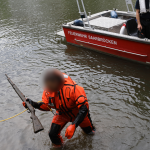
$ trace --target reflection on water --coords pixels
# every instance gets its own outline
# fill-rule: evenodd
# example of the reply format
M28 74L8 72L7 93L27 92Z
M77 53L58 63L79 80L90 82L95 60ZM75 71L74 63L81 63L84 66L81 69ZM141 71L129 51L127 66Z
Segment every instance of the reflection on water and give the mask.
M55 34L60 29L62 24L75 19L79 17L75 1L55 0L28 0L24 1L14 0L1 0L0 3L0 97L0 120L7 118L24 110L20 100L7 81L4 75L6 72L26 96L36 101L41 100L42 90L39 84L39 77L43 70L49 67L55 67L68 74L80 85L84 87L89 100L92 119L97 130L95 136L87 136L78 128L74 136L71 140L66 140L64 135L66 127L62 130L62 135L66 142L64 149L67 150L79 149L92 150L98 149L105 150L142 150L149 150L150 144L149 122L150 106L150 83L149 79L150 73L150 67L141 65L136 63L101 54L85 49L80 48L67 44L65 40ZM29 114L25 113L15 118L5 122L0 123L1 130L0 133L0 149L11 150L9 149L38 150L44 149L46 150L53 149L47 133L49 129L53 115L49 112L45 112L35 111L41 121L45 129L43 132L36 134L33 133L32 125ZM107 0L99 1L88 0L85 4L87 11L96 12L116 7L120 10L126 10L124 0Z

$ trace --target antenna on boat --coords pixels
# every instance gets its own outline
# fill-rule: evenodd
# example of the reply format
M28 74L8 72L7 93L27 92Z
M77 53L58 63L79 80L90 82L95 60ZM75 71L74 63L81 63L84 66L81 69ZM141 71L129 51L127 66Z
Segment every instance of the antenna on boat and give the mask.
M133 11L131 12L135 12L133 5L132 0L125 0L128 11L129 12L130 12L128 4L129 5L131 5Z
M91 28L91 27L88 16L87 15L84 4L83 0L81 0L82 5L84 12L81 12L80 5L79 6L79 2L80 1L76 0L77 2L78 9L82 20L85 28L85 24L83 19L86 18L87 23L88 21L89 28Z

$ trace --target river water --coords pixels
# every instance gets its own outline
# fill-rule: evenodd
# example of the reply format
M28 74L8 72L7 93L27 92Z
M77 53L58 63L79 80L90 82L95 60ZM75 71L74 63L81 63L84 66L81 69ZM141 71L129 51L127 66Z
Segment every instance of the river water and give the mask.
M62 135L66 143L63 150L122 150L150 150L150 67L136 63L113 57L102 54L70 45L68 45L64 39L56 35L56 32L60 30L62 24L73 20L79 17L76 1L56 0L0 0L0 113L0 120L10 117L19 113L24 110L19 98L5 78L5 73L7 73L25 95L35 101L41 101L42 89L39 83L40 74L47 68L52 67L59 69L72 77L77 83L85 88L89 102L91 115L93 123L97 130L95 136L86 136L79 127L71 140L66 140L65 135L66 126L62 131ZM46 130L34 135L30 115L26 112L14 118L4 122L0 122L0 150L54 150L48 136L48 132L53 116L50 112L42 112L37 110L36 113ZM120 10L126 10L126 8L124 0L86 0L85 5L88 13L90 10L93 13L108 9L117 8Z

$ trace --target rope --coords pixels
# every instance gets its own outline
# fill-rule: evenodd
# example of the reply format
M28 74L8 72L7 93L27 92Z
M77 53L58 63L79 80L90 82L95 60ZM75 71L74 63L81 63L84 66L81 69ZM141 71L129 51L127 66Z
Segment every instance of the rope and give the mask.
M9 118L2 120L0 120L0 122L6 121L10 119L14 118L18 116L28 110L26 108L25 110ZM53 114L54 114L52 110L52 109L47 106ZM41 102L40 100L39 102Z
M28 110L26 108L25 110L19 113L18 114L6 119L2 120L0 120L0 122L2 122L13 118L17 116L18 116Z

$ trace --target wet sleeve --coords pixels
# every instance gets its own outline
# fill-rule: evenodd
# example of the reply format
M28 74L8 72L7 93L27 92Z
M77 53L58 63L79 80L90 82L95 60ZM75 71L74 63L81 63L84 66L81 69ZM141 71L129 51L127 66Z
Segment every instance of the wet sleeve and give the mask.
M43 102L39 102L38 105L37 109L44 111L50 111L50 106L49 108L48 104L46 104Z
M86 116L88 112L88 107L87 109L86 105L82 105L79 110L79 112L76 117L75 120L71 123L74 124L75 124L76 128L81 124L79 123L83 123L82 122Z
M74 95L76 104L79 110L79 111L75 119L72 123L73 124L75 124L76 128L80 125L86 116L89 110L89 106L85 92L83 88L77 85L74 90Z
M135 9L140 9L139 0L137 0L135 5Z
M36 108L43 111L50 111L51 108L48 106L48 102L46 96L45 91L43 91L42 100L42 102L38 102L35 108Z

